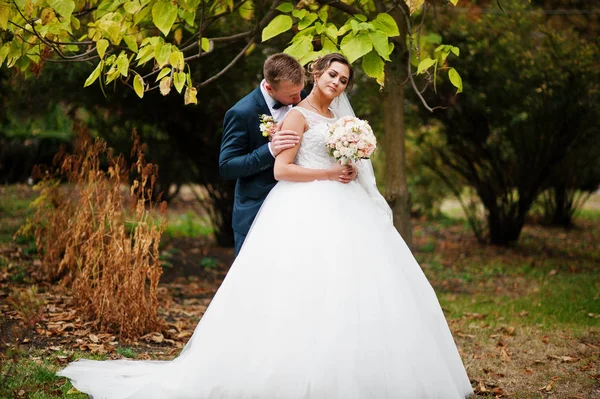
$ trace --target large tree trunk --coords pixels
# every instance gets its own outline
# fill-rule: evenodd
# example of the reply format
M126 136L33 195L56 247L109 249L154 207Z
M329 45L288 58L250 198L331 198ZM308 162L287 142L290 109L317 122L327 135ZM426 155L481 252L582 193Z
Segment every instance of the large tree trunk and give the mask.
M385 196L393 211L394 225L410 248L412 244L412 230L410 216L410 195L408 190L405 148L404 103L404 84L407 74L406 27L402 14L397 9L394 16L402 34L395 41L395 48L391 56L392 62L386 63L385 74L384 99L383 103L384 109L386 176L385 180L386 188Z

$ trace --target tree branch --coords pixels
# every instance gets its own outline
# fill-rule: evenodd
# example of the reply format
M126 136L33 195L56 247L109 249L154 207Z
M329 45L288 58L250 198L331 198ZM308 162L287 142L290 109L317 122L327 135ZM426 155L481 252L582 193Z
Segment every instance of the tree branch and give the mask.
M432 113L436 109L442 109L444 108L439 106L437 107L431 108L426 101L418 88L417 89L416 83L412 74L412 66L411 62L412 56L412 44L413 46L412 29L410 19L404 7L401 4L398 8L400 9L405 18L406 23L407 27L407 34L409 38L408 53L407 67L408 73L408 78L415 93L422 103L425 108Z
M330 1L328 0L318 0L318 3L323 5L327 5L340 10L346 13L353 15L358 14L362 14L362 11L350 5L337 0Z
M254 41L250 40L246 45L234 59L223 69L218 73L212 77L206 80L198 85L197 86L198 89L205 86L214 81L220 77L224 74L243 56L246 51L254 42ZM191 56L193 57L188 57L190 58L195 57L197 56Z

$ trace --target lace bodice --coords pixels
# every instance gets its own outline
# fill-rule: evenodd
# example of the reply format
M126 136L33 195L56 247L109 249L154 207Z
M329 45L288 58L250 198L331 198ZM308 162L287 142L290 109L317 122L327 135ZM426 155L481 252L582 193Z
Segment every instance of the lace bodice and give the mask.
M308 130L305 131L297 153L295 158L294 163L300 166L312 169L327 169L332 166L335 160L329 153L326 148L327 132L328 126L333 123L338 119L334 114L334 118L328 118L304 108L300 107L293 108L303 115L308 125Z

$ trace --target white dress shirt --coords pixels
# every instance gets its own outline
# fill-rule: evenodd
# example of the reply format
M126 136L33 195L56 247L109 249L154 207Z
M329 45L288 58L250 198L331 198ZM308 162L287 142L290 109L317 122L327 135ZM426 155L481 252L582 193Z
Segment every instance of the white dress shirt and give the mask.
M263 96L268 107L273 117L276 122L282 122L288 112L292 109L293 105L282 106L281 108L277 109L272 108L276 104L276 100L271 97L267 91L265 87L266 81L263 79L260 84L260 88ZM273 152L271 148L271 144L269 141L268 146L269 150L273 156Z

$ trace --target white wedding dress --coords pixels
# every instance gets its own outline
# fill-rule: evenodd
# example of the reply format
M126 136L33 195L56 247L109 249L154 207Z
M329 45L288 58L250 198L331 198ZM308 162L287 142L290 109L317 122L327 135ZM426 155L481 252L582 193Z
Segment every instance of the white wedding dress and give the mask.
M420 398L461 399L473 393L470 383L434 291L405 243L393 226L385 208L376 203L359 183L342 184L334 181L299 183L282 181L275 186L265 201L238 256L191 338L179 356L171 361L76 361L58 374L71 379L78 390L91 394L94 399L114 398L143 399L202 399L213 398L246 399L351 399ZM303 137L295 162L306 168L329 168L334 161L325 148L326 126L334 121L302 108L295 108L304 114L309 126Z

